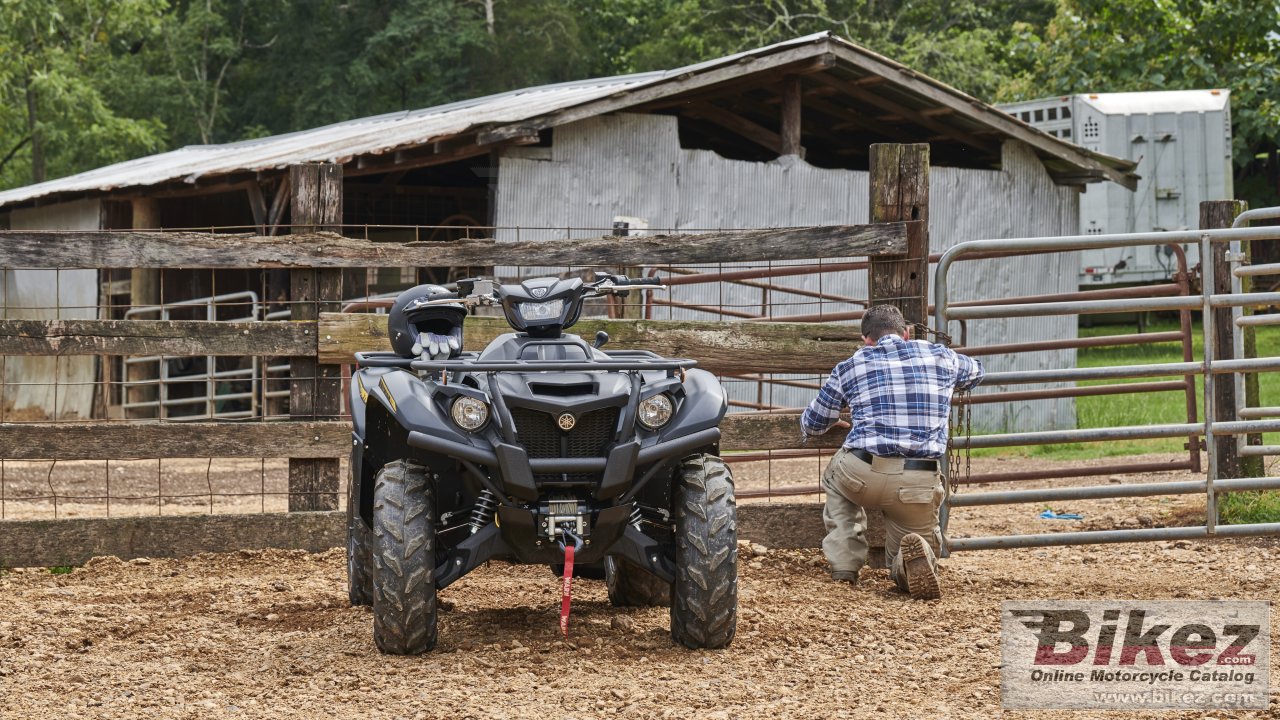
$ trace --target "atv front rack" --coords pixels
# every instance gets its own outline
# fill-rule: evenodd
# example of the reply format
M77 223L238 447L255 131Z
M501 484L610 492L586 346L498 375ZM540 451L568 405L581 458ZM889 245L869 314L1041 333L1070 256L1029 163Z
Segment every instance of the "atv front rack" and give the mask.
M361 368L398 368L408 370L415 360L403 357L393 352L383 351L374 351L372 352L358 352L354 354L357 366ZM467 354L476 357L479 353L464 353L464 358Z
M453 372L547 372L620 371L667 371L693 368L698 362L691 359L668 359L651 352L642 350L605 351L611 358L607 360L512 360L496 362L483 362L470 358L435 361L414 360L403 358L393 353L387 352L355 353L358 367L392 367L430 372L448 371Z

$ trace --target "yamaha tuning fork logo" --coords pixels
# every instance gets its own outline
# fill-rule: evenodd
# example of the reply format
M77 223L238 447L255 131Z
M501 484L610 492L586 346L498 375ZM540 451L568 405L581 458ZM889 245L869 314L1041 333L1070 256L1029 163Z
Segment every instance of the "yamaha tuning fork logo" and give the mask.
M1007 601L1002 604L1002 706L1013 709L1267 708L1269 681L1269 603L1264 601Z

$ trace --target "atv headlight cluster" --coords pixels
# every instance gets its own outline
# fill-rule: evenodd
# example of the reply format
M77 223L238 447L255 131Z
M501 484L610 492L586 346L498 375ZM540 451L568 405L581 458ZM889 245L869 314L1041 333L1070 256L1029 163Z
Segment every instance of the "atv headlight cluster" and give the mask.
M657 394L641 401L638 408L637 419L641 425L651 430L656 430L664 426L671 420L674 408L671 399L665 394Z
M560 317L564 307L564 299L558 299L549 301L536 303L522 303L517 306L521 316L526 322L556 319Z
M454 422L461 428L468 431L474 431L484 426L488 418L488 409L485 403L475 398L467 396L459 396L454 401L451 407L451 416Z

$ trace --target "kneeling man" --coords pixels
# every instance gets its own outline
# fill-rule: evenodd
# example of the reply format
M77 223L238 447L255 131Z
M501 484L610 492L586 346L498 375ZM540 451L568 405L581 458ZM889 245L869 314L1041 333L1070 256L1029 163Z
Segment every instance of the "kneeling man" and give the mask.
M980 362L937 344L912 339L904 319L897 307L882 305L868 308L860 327L865 345L836 367L800 420L805 435L820 435L834 426L850 428L842 446L824 471L822 481L826 493L824 550L834 579L855 583L868 555L865 506L881 507L886 529L886 559L893 581L913 598L934 600L940 596L935 557L940 550L939 507L945 495L937 465L946 455L951 398L956 389L967 390L980 382L984 373ZM851 411L851 427L839 419L845 406Z

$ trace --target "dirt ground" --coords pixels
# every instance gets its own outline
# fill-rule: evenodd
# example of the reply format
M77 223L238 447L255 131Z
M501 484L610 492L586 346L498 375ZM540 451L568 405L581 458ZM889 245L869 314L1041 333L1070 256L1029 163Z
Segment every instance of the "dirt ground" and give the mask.
M962 553L944 561L942 601L915 604L894 591L885 571L866 571L858 587L832 583L819 551L742 551L738 637L727 651L688 651L671 645L665 608L612 608L600 581L577 581L569 644L557 634L558 582L547 569L492 563L442 592L440 643L436 652L417 658L384 658L373 648L369 609L347 607L344 556L338 549L319 554L283 551L243 552L175 560L96 559L66 575L33 568L0 574L0 718L543 718L987 718L999 715L999 606L1005 599L1274 599L1280 595L1280 540L1241 540ZM1202 498L1183 497L1081 502L1056 509L1083 513L1082 521L1039 520L1039 505L957 510L952 535L1190 524L1203 509ZM734 468L740 489L809 482L819 462L811 459ZM1280 695L1273 691L1270 712L1147 713L1151 718L1280 718ZM205 480L203 464L164 479L196 486ZM1025 461L975 461L975 471L1021 469ZM1034 718L1082 718L1087 712L1003 713ZM1151 473L1125 482L1187 478L1186 473ZM235 472L257 482L255 462ZM45 479L34 463L29 471L34 486Z
M0 578L0 718L76 718L722 718L991 717L999 715L999 602L1019 598L1097 598L1274 599L1280 591L1280 543L1258 541L976 553L946 560L942 601L915 604L892 590L884 571L873 571L855 588L830 582L817 551L771 551L742 565L739 635L727 651L688 651L671 645L665 608L610 608L601 582L577 582L569 645L559 638L557 581L547 570L493 563L442 592L440 644L434 653L412 658L381 657L372 645L370 611L347 607L343 554L266 551L125 563L105 557L65 575L26 569ZM1280 698L1273 694L1270 713L1151 713L1148 717L1276 717ZM1088 714L1040 711L1026 718L1081 718Z

